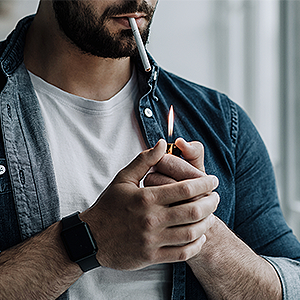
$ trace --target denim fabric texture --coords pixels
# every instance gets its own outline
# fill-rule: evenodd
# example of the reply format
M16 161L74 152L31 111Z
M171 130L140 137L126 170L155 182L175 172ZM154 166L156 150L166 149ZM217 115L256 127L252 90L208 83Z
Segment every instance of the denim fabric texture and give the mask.
M216 175L221 180L217 190L221 199L216 215L258 254L264 256L276 269L281 279L285 299L300 299L300 287L299 283L300 271L300 245L283 218L278 199L273 168L264 144L256 129L245 112L225 95L183 79L160 68L151 57L152 72L145 73L139 58L135 58L140 92L143 96L135 106L136 113L145 141L150 148L161 138L167 138L167 117L170 105L174 106L176 115L174 133L174 137L183 137L188 141L197 140L203 143L205 150L205 167L207 173ZM59 220L59 202L49 146L46 139L43 120L36 96L27 71L23 62L23 51L26 32L32 21L33 15L22 19L6 41L0 43L0 85L3 89L0 94L1 122L0 155L0 165L5 166L6 172L0 176L0 252L41 231ZM172 300L207 299L203 289L186 263L173 263L173 287ZM64 293L59 299L68 299L68 294ZM144 112L151 108L152 116Z

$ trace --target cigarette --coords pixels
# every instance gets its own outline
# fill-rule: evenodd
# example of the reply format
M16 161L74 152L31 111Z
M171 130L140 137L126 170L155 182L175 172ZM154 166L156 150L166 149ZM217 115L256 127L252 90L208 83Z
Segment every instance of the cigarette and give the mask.
M144 46L143 43L135 18L128 18L134 37L136 41L137 47L142 61L145 71L147 72L151 71L151 66L149 62L147 54Z

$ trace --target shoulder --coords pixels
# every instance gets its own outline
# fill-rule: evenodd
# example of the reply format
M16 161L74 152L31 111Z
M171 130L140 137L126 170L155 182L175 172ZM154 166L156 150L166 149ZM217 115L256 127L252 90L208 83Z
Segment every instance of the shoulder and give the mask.
M238 109L236 103L231 100L228 96L221 92L183 78L167 71L163 69L160 69L158 87L163 94L175 96L179 96L181 102L182 101L188 102L196 108L201 108L201 110L206 110L211 113L224 113L224 117L226 115L231 116L232 110L236 113Z
M212 89L191 81L177 75L173 73L167 71L161 68L159 68L159 84L160 86L164 86L164 85L169 88L177 88L186 93L189 95L193 95L204 98L217 99L224 98L222 97L227 98L226 94L221 93L216 90Z
M8 36L5 40L0 42L0 65L3 72L10 74L22 63L23 59L23 53L27 31L32 22L34 18L34 15L32 15L24 18L19 21L15 28Z
M186 111L186 113L194 118L198 117L205 121L217 130L221 131L225 134L224 130L230 134L232 142L235 144L237 137L238 129L239 115L241 112L244 114L243 110L233 101L228 96L223 93L218 91L183 78L160 68L159 73L158 88L160 95L157 96L166 100L171 99L181 111Z

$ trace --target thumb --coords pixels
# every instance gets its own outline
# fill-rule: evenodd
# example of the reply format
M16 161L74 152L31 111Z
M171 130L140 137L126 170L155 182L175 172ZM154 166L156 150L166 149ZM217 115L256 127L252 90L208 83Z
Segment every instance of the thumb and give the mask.
M153 148L146 150L142 152L128 165L122 170L119 174L122 180L129 181L133 182L138 185L140 181L147 173L150 169L152 167L158 163L166 152L167 142L161 138Z
M204 161L204 149L203 144L197 141L187 142L182 138L178 138L175 142L176 146L182 151L182 155L186 161L187 161L192 165L198 169L203 172L205 172Z

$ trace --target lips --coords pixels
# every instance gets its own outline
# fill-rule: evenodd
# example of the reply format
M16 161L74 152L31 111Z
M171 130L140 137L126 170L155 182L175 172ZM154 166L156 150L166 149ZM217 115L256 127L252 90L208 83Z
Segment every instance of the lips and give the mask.
M135 18L138 27L144 26L143 25L143 24L145 21L145 15L143 14L135 13L133 14L119 15L111 18L118 23L125 27L126 29L130 29L131 28L129 22L128 18Z

